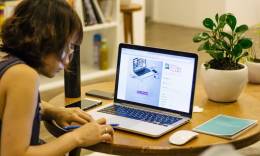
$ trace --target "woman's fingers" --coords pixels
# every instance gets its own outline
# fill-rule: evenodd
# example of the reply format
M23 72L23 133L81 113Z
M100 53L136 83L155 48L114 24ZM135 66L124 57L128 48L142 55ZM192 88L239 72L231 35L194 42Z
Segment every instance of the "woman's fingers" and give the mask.
M94 121L94 119L88 114L79 108L72 108L72 113L73 111L72 117L72 121L75 122L79 123L80 124L84 124L88 122Z
M79 116L89 122L91 122L95 120L93 119L92 116L81 110L80 110L78 114Z
M113 128L109 125L102 125L101 128L101 134L109 134L113 136L114 132Z
M88 122L87 120L86 122L86 120L82 118L77 115L74 115L73 118L73 122L75 122L82 125Z
M112 142L113 141L113 137L109 134L103 134L101 137L102 141L105 142Z
M60 125L59 126L63 127L71 125L67 122L62 122L58 124Z
M97 123L102 125L106 124L106 119L105 118L101 118L96 120Z

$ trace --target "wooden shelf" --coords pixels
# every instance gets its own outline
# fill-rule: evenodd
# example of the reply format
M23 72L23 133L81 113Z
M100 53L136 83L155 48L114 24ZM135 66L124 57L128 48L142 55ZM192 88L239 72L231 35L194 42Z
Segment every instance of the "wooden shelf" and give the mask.
M107 22L105 23L88 26L83 27L84 34L83 35L83 40L81 46L80 56L81 58L80 62L81 66L81 83L83 84L86 82L101 81L105 79L114 77L116 69L116 66L115 66L117 58L117 49L119 41L118 37L119 25L119 17L120 13L119 9L120 1L118 0L113 0L113 5L111 22ZM93 54L94 50L93 43L93 37L96 33L100 33L103 38L107 40L109 51L109 60L110 68L107 70L101 70L97 69L93 63ZM40 79L40 91L46 91L59 88L64 87L64 73L62 72L58 74L53 78L49 79L42 76ZM79 16L82 21L84 21L82 4L82 0L75 0L75 9Z
M96 24L92 26L85 26L83 29L84 32L87 32L100 30L105 29L116 27L118 26L117 22L108 22L110 23Z
M115 68L111 68L107 70L88 69L87 69L81 70L81 83L88 82L88 81L96 79L97 80L103 78L110 78L115 76ZM40 91L42 91L42 92L58 88L64 87L64 74L65 73L61 72L53 78L48 78L41 76L40 81Z

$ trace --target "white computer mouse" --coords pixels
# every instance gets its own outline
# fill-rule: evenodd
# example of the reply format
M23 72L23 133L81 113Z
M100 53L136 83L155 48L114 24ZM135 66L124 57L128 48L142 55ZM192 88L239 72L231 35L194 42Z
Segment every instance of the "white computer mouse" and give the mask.
M198 136L198 133L192 131L186 130L180 130L176 132L170 136L169 141L171 143L175 145L182 145L186 143L191 140L197 136Z

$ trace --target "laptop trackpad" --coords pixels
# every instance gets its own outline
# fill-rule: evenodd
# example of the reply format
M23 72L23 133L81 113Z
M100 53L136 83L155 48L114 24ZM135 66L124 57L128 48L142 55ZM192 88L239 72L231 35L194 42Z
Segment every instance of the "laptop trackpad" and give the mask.
M168 127L162 126L146 122L144 122L137 120L130 119L117 117L110 117L112 118L107 118L107 123L110 124L116 123L119 124L119 127L114 127L116 128L129 131L136 132L140 134L150 134L152 136L158 136L166 130L170 128Z
M119 127L125 128L129 128L137 126L139 123L140 125L140 121L136 120L128 119L129 118L117 117L113 117L115 116L107 118L107 123L110 124L119 124Z

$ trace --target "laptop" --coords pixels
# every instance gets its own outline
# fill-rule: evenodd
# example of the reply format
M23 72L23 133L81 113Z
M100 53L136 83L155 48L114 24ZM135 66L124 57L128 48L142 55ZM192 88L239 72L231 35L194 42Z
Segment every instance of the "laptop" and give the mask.
M107 119L107 124L118 124L118 126L114 128L153 137L158 137L186 123L191 119L192 115L193 104L196 76L198 57L196 54L156 48L141 46L126 44L119 44L115 88L114 103L99 107L89 112L94 118L99 118L103 117Z

